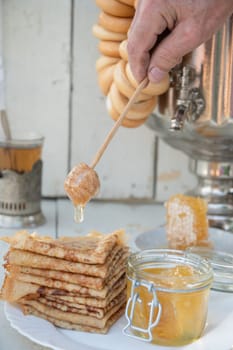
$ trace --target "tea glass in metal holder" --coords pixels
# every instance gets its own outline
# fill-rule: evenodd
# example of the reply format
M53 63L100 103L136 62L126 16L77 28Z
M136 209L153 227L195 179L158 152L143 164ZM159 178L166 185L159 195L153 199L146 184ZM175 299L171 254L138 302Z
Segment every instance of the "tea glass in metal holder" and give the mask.
M45 218L41 210L41 195L42 173L42 164L41 155L44 138L34 133L26 133L24 134L17 134L17 137L7 140L0 139L0 227L11 228L16 228L37 226L42 224L45 222Z

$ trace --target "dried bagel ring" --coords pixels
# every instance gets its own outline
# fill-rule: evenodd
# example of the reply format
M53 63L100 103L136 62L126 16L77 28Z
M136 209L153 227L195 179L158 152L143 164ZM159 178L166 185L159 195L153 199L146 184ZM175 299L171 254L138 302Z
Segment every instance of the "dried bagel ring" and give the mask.
M100 88L102 92L106 97L109 92L110 88L113 82L113 77L115 66L116 65L110 65L108 66L107 66L98 72L98 83Z
M148 115L152 113L156 104L156 98L155 96L150 99L151 100L135 103L128 112L127 114L127 118L131 120L136 120L145 119ZM116 87L117 86L113 83L111 86L109 93L109 96L111 100L113 106L120 115L123 111L128 102L128 99L121 94L120 93Z
M146 88L145 88L141 91L145 94L147 94L150 96L156 95L160 95L164 93L168 90L169 86L169 74L167 74L164 79L160 82L159 83L155 83L149 82L149 83ZM138 83L134 77L129 65L127 62L125 70L126 74L127 77L134 88L137 88L138 84Z
M134 7L120 2L116 0L96 0L96 3L98 7L102 9L105 13L115 16L120 17L133 17L135 12L135 11Z
M98 48L101 54L107 56L118 58L120 58L119 49L120 42L114 41L100 41L98 45Z
M119 47L119 51L121 58L127 62L128 62L128 58L127 45L127 40L123 40L120 45Z
M140 126L146 122L147 118L138 120L131 120L127 118L124 118L122 122L122 126L129 128L135 128ZM111 101L109 97L107 97L106 102L107 110L109 114L114 121L117 121L119 117L119 114L113 106Z
M126 33L117 33L106 29L100 25L96 24L92 27L92 32L94 36L101 40L112 41L123 41L126 39L127 35Z
M124 4L126 4L130 6L134 6L135 4L135 0L120 0L118 1Z
M114 64L118 63L119 59L114 57L106 56L103 55L99 57L96 62L96 68L97 72L99 72L103 69L109 66L116 65Z
M129 99L133 94L135 90L135 89L130 83L125 74L125 62L122 60L120 60L116 66L114 72L114 81L116 84L118 89L121 93L122 94ZM137 101L142 101L150 99L150 96L146 95L147 94L140 93L137 99Z
M129 28L131 24L132 18L125 18L113 16L108 14L104 12L101 12L99 16L99 20L98 24L110 31L112 31L118 33L127 33Z

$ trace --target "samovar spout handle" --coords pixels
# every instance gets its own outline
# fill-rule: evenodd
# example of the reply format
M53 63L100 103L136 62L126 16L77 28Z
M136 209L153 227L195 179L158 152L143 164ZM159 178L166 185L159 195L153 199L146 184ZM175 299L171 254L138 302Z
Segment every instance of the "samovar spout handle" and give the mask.
M188 107L182 104L177 106L174 116L171 118L170 129L168 130L173 131L180 131L183 129L184 123L187 118Z

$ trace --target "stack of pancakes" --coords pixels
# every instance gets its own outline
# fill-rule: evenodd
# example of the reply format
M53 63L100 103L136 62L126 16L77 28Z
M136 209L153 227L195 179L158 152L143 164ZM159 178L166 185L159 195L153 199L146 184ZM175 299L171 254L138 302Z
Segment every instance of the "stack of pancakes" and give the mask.
M5 264L6 274L0 297L9 302L16 302L22 309L25 315L30 314L46 319L59 327L97 333L106 333L110 327L124 312L126 300L126 278L125 274L128 249L124 242L124 233L120 230L107 235L96 233L74 238L62 238L55 240L48 237L41 237L36 234L30 234L25 231L20 231L12 237L0 238L10 244L10 248L5 257Z

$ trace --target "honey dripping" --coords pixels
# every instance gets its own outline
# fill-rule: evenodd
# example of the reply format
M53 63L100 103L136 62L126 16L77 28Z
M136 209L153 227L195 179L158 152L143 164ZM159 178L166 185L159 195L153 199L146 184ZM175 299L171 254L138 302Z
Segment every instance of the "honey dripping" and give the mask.
M74 207L74 219L76 223L82 223L84 220L84 206L82 205L78 205Z
M100 184L98 176L94 169L118 129L122 123L123 119L127 115L128 111L133 104L136 100L141 90L147 86L149 82L147 76L137 87L120 114L118 119L108 134L100 148L96 154L95 157L90 166L84 163L80 163L71 170L67 177L64 185L66 192L73 203L84 203L86 204L90 199L96 195L100 187ZM75 216L74 218L76 222L81 222L83 219L83 209L80 205L75 207Z
M91 198L95 196L99 189L100 185L99 179L97 174L94 169L93 169L84 163L80 163L72 169L66 178L64 185L65 190L68 196L71 200L73 204L74 208L74 218L75 222L80 223L84 220L84 209L86 205L91 199Z

